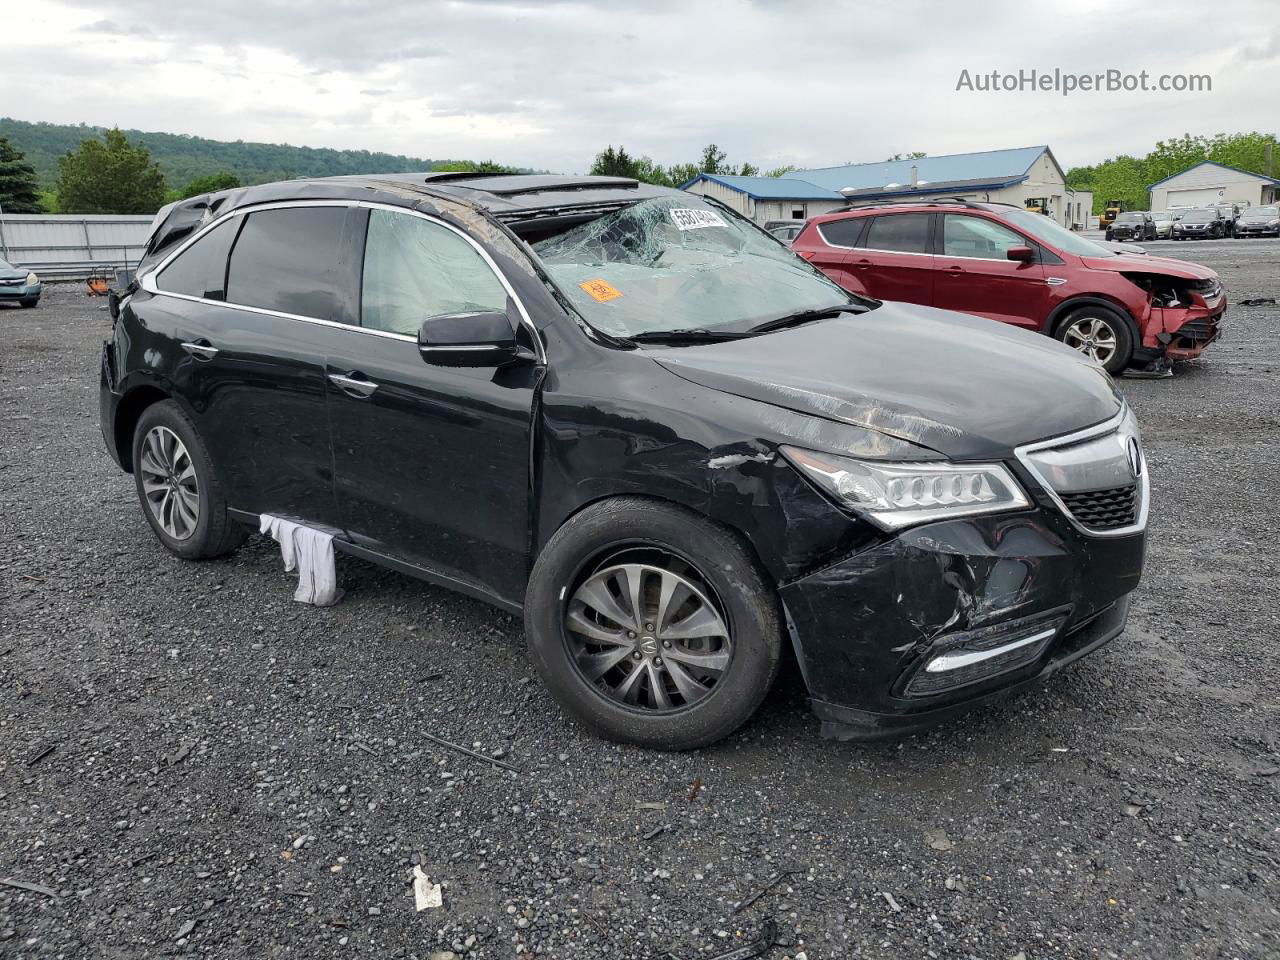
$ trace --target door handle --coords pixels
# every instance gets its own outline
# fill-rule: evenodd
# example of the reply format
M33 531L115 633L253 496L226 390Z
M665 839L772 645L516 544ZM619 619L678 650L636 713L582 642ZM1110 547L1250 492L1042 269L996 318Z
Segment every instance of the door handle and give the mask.
M208 361L213 359L220 351L211 345L206 341L199 341L183 342L180 345L186 352L197 360Z
M871 264L871 260L863 258L857 261L856 265L858 269L864 269L868 268Z
M953 276L960 276L965 272L962 267L951 265L946 268L946 275Z
M378 389L378 385L366 379L359 379L340 374L329 374L328 378L337 386L349 395L358 398L366 398L370 396Z

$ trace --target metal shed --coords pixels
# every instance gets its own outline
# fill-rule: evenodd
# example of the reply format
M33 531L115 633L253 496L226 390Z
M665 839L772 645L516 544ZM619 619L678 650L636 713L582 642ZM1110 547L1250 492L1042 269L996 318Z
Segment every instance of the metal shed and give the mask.
M141 256L153 217L145 215L4 215L0 216L0 257L14 265L32 269L45 278L75 278L87 276L93 271L132 267Z

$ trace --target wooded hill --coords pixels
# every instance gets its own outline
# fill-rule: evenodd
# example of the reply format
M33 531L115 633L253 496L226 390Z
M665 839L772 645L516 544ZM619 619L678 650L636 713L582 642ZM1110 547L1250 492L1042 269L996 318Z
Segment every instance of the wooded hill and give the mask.
M186 135L125 129L129 142L147 147L170 186L180 186L200 177L227 171L236 174L244 185L301 177L316 177L354 174L426 171L452 161L436 160L360 150L343 150L239 141L227 142ZM105 128L82 124L68 125L0 118L0 136L7 137L34 168L41 187L51 190L58 177L58 157L78 147L85 138L102 135Z

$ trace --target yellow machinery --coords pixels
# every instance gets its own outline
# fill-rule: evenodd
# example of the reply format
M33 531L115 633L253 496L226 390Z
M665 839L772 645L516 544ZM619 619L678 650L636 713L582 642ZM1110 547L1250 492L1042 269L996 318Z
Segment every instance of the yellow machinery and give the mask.
M1049 202L1049 198L1045 197L1039 198L1026 198L1023 205L1028 212L1048 215Z
M1114 222L1119 213L1123 212L1124 208L1123 202L1117 199L1107 201L1104 211L1099 217L1099 229L1104 230Z

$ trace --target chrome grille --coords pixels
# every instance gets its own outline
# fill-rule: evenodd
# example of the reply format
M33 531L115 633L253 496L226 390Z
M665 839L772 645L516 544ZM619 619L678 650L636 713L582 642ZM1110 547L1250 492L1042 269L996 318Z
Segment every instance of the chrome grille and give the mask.
M1137 532L1145 528L1149 488L1136 420L1127 407L1110 421L1070 435L1020 447L1016 452L1020 461L1044 488L1059 509L1083 532L1096 536L1113 536Z

